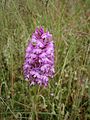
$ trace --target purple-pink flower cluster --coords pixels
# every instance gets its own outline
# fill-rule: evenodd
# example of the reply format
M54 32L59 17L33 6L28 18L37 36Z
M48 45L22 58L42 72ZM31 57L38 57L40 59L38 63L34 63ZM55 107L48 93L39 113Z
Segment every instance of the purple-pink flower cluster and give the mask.
M24 73L25 79L29 81L31 86L32 85L39 84L41 87L42 85L47 86L48 84L48 78L50 77L52 78L54 74L54 45L52 39L52 34L51 34L48 32L44 32L44 30L41 26L40 28L36 28L35 33L33 33L32 37L26 49L26 52L24 65L23 70L24 68Z

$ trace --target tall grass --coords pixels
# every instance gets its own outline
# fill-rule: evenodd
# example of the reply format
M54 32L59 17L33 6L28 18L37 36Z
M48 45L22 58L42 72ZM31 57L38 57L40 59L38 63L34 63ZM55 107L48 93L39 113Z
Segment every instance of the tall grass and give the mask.
M89 7L90 7L90 0L1 0L0 3L0 120L89 120L90 118L90 11ZM25 51L27 45L33 32L37 26L42 26L50 31L53 35L53 39L55 46L55 74L53 79L49 81L49 84L47 88L36 86L29 86L28 83L24 80L23 73L23 66Z

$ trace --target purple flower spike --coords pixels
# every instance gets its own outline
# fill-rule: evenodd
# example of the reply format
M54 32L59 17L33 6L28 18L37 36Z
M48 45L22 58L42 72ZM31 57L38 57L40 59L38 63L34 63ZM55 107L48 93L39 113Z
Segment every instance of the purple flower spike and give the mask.
M44 32L44 30L41 26L40 28L36 28L36 29L32 36L31 40L28 45L26 49L26 52L24 64L23 68L24 72L25 79L29 81L30 83L30 85L34 85L37 84L41 86L45 86L45 88L48 84L48 80L49 78L53 78L54 72L54 45L52 39L52 34L51 34L48 32Z

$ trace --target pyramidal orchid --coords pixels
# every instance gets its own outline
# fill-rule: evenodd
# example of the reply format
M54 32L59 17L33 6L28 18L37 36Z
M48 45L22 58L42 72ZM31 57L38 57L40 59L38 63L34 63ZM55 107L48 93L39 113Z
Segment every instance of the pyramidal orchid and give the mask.
M51 34L47 31L48 32L44 32L44 30L41 26L40 28L36 28L35 32L32 35L32 37L26 49L25 59L23 68L24 72L25 79L29 81L30 85L34 85L37 84L41 86L47 86L48 84L48 80L49 78L53 78L54 72L54 45L52 39L52 34Z

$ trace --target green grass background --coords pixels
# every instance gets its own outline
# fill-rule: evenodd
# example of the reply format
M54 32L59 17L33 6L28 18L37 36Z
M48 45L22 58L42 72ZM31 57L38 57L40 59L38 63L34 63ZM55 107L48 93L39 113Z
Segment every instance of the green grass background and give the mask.
M90 120L90 0L0 0L0 120ZM49 84L47 88L40 87L38 86L34 86L30 87L24 79L23 72L23 66L25 51L26 47L31 36L37 26L43 26L46 31L48 29L53 36L53 40L55 45L55 74L53 79L49 81Z

